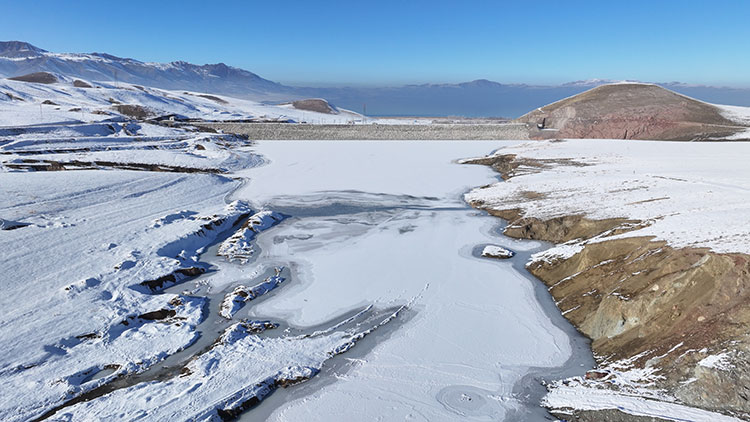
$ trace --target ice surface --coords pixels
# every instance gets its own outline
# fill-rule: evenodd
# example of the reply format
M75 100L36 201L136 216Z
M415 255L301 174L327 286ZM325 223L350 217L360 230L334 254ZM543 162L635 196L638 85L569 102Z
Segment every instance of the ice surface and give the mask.
M469 411L457 405L462 394L473 394L485 404L474 409L473 417L498 419L522 404L512 393L513 384L532 366L558 366L572 353L567 336L550 322L536 301L530 281L503 263L473 257L471 251L477 245L493 242L495 219L467 208L460 195L472 186L497 180L494 174L484 167L455 165L453 160L509 144L494 142L273 142L260 142L256 150L272 163L245 173L252 180L234 195L291 215L284 223L258 236L258 262L288 262L294 270L293 281L278 294L250 308L250 318L283 318L297 327L320 324L338 314L369 304L379 307L399 304L414 296L415 316L360 360L352 361L335 381L306 396L282 405L271 413L270 420L354 420L380 417L389 420L418 417L434 420L452 420ZM290 177L278 177L286 171Z

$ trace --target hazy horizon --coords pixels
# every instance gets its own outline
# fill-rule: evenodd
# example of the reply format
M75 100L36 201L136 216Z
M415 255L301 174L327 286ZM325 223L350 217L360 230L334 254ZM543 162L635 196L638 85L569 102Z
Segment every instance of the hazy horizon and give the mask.
M526 81L516 81L494 80L483 78L478 78L463 80L442 81L432 82L416 81L393 84L359 82L355 83L345 83L324 82L316 83L280 81L268 75L259 75L260 77L292 87L339 88L399 88L411 86L421 86L430 85L434 86L466 84L483 81L505 85L509 85L549 87L578 84L583 85L602 83L633 82L659 84L682 84L688 86L703 86L744 89L750 86L715 85L698 83L689 83L678 80L651 80L617 79L600 77L562 81L558 83L534 83ZM0 39L0 42L21 42L30 44L35 47L53 53L90 54L110 54L125 59L131 59L147 63L151 63L138 57L121 56L105 51L58 51L50 50L41 45L22 39ZM238 68L250 71L257 74L253 69L243 68L222 62L208 63L191 62L196 65L210 65L222 63ZM150 62L154 63L170 63L168 62ZM188 61L180 59L172 61Z

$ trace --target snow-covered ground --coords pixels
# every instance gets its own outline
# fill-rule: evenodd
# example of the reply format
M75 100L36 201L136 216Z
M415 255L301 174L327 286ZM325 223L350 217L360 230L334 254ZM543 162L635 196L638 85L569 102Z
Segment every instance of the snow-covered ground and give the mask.
M495 155L513 155L521 164L509 180L473 190L464 197L498 210L522 208L525 216L545 220L560 216L583 215L592 219L622 218L639 221L633 230L605 239L646 236L665 241L674 248L692 247L707 248L716 252L750 253L750 169L744 158L750 156L750 142L704 143L607 140L558 140L521 143L499 149ZM616 409L629 414L679 421L712 421L737 419L680 405L669 393L654 390L654 368L636 369L631 362L619 361L601 365L604 372L615 374L619 391L606 388L607 382L580 378L555 382L549 385L550 392L545 399L546 406L564 412L570 409L591 410ZM531 260L550 262L578 254L587 243L605 240L597 237L589 240L573 240L532 255ZM701 361L702 366L727 365L725 354L710 355Z
M721 110L722 114L729 119L745 125L750 125L750 107L736 106L721 105L717 105Z
M6 127L0 128L0 253L3 265L0 330L0 420L19 421L54 414L53 420L112 419L169 419L218 420L246 409L278 388L304 381L329 368L327 379L306 390L289 390L246 414L251 420L258 411L270 420L401 419L453 420L458 417L474 420L537 415L540 410L513 389L532 368L561 367L572 355L569 334L537 300L532 281L512 265L540 244L496 238L495 219L467 208L462 194L472 187L497 181L495 174L485 167L456 165L454 159L483 155L494 149L559 165L565 157L585 165L560 165L557 177L535 172L471 192L466 198L510 198L493 205L503 209L523 200L532 214L543 218L580 212L595 218L628 216L652 223L631 235L649 234L681 246L707 246L720 251L745 251L749 234L737 217L748 210L748 171L735 158L749 152L746 143L692 144L611 141L521 142L263 142L253 145L238 137L176 129L110 116L91 122L50 123L12 127L13 118L2 114ZM661 400L597 393L560 382L545 399L551 408L619 408L634 414L674 414L685 420L708 420L713 415ZM538 260L574 253L582 246L573 242L533 256ZM514 250L523 256L504 261L480 257L488 243L491 251ZM365 337L377 332L379 337L359 346ZM117 379L119 388L109 391L107 384ZM529 203L527 191L541 193ZM596 178L600 183L573 183ZM75 402L84 393L91 400ZM721 364L719 357L705 365Z
M72 172L47 173L0 172L0 216L30 225L1 233L3 273L0 283L0 305L4 311L0 327L3 349L0 359L0 420L27 420L82 392L88 391L117 376L141 371L158 361L192 343L196 338L195 326L202 318L203 299L166 295L151 295L137 289L140 282L158 278L190 263L203 242L215 236L215 230L200 234L201 228L217 214L237 217L237 212L225 208L224 197L238 186L238 182L222 176L114 171L83 170ZM163 310L171 314L167 321L156 320L150 313ZM115 370L99 380L90 378L107 369ZM175 256L172 251L184 251L184 256Z
M561 367L571 355L570 340L536 301L532 281L515 270L511 263L482 258L471 251L492 241L495 220L467 208L461 194L471 187L496 180L490 169L453 164L455 158L480 155L506 144L481 142L267 142L254 147L234 136L212 135L117 119L106 121L3 128L0 166L0 255L3 266L0 301L4 313L0 323L0 420L21 421L54 414L53 420L112 419L173 419L216 420L244 409L275 390L313 377L336 356L359 346L358 359L340 365L336 380L265 410L272 419L302 418L324 420L361 415L364 408L370 417L402 418L421 415L432 420L451 420L462 414L478 420L528 410L523 397L513 394L513 387L531 367ZM54 163L72 171L32 171L22 166ZM508 242L515 251L534 247L535 243ZM359 341L377 331L379 338L360 348ZM240 304L220 314L224 299ZM127 169L135 165L158 165L149 171ZM232 261L216 255L231 249Z
M750 125L750 107L720 105L719 105L718 106L722 111L722 114L727 118L743 125ZM745 130L726 137L727 140L750 140L750 128Z
M625 218L646 222L646 227L618 235L622 237L653 236L675 247L706 247L718 252L750 253L750 226L746 223L750 217L750 169L743 157L750 156L750 143L739 142L721 143L696 143L607 140L567 140L555 141L529 142L501 149L496 154L515 154L520 158L549 161L544 165L555 167L553 172L522 166L516 171L525 175L489 187L476 189L465 196L469 201L482 200L489 208L510 209L522 204L527 216L545 219L567 215L582 214L594 219ZM534 200L530 200L527 192L536 192ZM576 246L566 245L558 249L569 249ZM556 248L545 253L555 254Z
M121 115L115 106L122 105L137 105L143 107L154 117L174 114L188 118L207 120L247 120L286 121L333 124L345 124L356 121L361 123L362 115L342 109L338 114L328 114L296 109L287 105L271 105L224 96L184 91L171 91L122 83L116 86L109 82L87 82L92 88L74 87L72 79L61 75L56 75L60 82L49 84L31 83L0 78L0 126L16 126L79 121L99 121ZM367 119L372 123L378 119Z

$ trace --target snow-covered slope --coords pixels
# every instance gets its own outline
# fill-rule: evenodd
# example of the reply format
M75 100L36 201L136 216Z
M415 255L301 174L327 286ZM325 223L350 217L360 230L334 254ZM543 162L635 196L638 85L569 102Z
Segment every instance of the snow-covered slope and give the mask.
M499 150L495 154L515 154L522 159L537 160L538 167L521 165L516 171L523 176L472 191L465 198L472 202L482 201L487 208L509 209L522 204L526 216L545 220L566 215L584 215L592 219L626 218L647 222L643 228L625 233L619 236L653 236L675 247L707 247L717 252L750 253L750 233L747 222L750 217L750 169L744 161L735 158L750 155L750 143L682 143L610 140L567 140L533 142ZM545 166L554 167L555 171L538 171ZM529 200L529 192L535 192L534 200Z
M184 118L227 121L233 120L286 121L320 123L346 123L361 119L361 115L341 109L335 114L299 110L287 105L273 106L252 101L188 91L169 91L143 86L120 83L116 85L84 81L59 74L52 74L58 82L50 84L35 83L6 79L0 80L0 126L14 126L77 121L100 121L118 116L145 118L155 118L168 115L177 115L177 119ZM91 86L83 88L81 82Z
M210 319L206 311L208 296L179 291L179 283L205 272L210 266L198 258L210 245L228 236L241 221L256 213L246 202L226 200L243 182L231 176L232 171L263 165L263 159L246 148L251 142L236 136L198 132L190 128L169 127L97 112L114 113L112 101L144 104L150 110L196 116L206 113L222 117L224 112L250 117L269 108L255 103L228 99L214 107L216 100L189 93L176 93L133 87L76 88L64 78L52 85L3 80L1 92L12 93L0 102L0 252L3 269L0 279L0 305L5 311L0 319L0 421L28 421L73 403L84 394L96 397L105 393L112 381L161 372L159 365L171 357L172 364L186 365L179 353L193 345L202 348L215 338L200 335L199 325ZM258 341L242 322L226 329L223 343L190 366L196 374L175 389L203 384L200 414L218 421L217 406L232 409L238 399L261 398L273 388L297 382L313 375L329 357L347 350L381 323L383 315L366 311L356 322L359 329L337 325L317 336L277 336L271 341ZM235 357L252 353L279 357L249 372L237 372L244 364ZM172 412L180 406L173 408L162 406L162 412ZM254 330L267 325L248 323ZM279 109L278 113L292 113L297 110ZM57 105L41 104L42 98ZM235 401L224 400L234 393ZM73 420L88 418L77 414ZM69 111L74 105L82 111ZM298 339L301 348L292 347Z
M750 126L750 107L719 105L721 112L726 118L746 126ZM727 137L728 140L750 140L750 128Z
M749 142L694 143L610 140L558 140L518 144L499 150L482 164L492 163L508 180L471 191L464 197L473 204L510 220L505 232L515 236L555 241L558 245L532 256L526 267L546 284L562 314L591 339L598 368L582 377L551 383L545 404L561 415L576 410L605 410L678 421L711 421L731 419L684 406L689 405L748 419L747 401L741 392L747 376L747 326L750 315L747 304L748 258L750 251L750 172L745 159L750 153Z

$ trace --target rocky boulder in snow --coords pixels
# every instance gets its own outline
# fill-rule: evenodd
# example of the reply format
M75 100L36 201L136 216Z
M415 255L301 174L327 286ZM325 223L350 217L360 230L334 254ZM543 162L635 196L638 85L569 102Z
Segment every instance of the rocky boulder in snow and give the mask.
M338 110L330 104L324 99L306 99L302 100L293 101L292 106L296 109L328 114L338 114Z
M51 73L45 72L36 72L20 76L8 78L8 79L18 81L35 83L50 84L57 83L58 81L57 77Z

